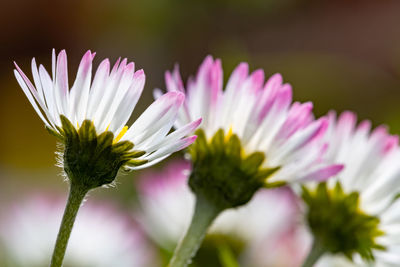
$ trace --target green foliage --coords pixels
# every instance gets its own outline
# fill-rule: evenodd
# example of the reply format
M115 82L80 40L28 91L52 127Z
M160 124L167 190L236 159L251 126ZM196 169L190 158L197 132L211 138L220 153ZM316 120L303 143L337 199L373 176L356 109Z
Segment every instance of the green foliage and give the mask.
M261 152L255 152L249 155L244 155L239 138L234 134L226 136L221 128L215 134L209 142L203 130L197 130L196 133L198 137L195 143L189 149L193 163L193 169L189 180L189 184L192 190L197 194L201 194L212 203L222 209L240 206L247 203L258 189L264 186L267 178L280 168L263 169L261 166L265 160L265 155Z
M65 116L61 115L62 128L59 129L61 134L51 131L54 135L58 137L64 146L63 157L63 163L64 169L68 176L71 182L83 185L88 188L93 188L113 182L117 174L121 167L129 165L138 166L147 162L136 158L141 156L146 152L133 150L134 144L128 141L121 141L114 144L114 136L112 132L107 131L97 135L93 122L85 119L78 131Z
M360 210L359 203L359 196L358 192L353 192L348 194L344 192L338 181L333 189L329 189L326 183L320 183L315 190L310 190L303 186L302 197L308 207L307 218L309 226L316 240L323 246L326 251L333 253L343 253L347 258L351 259L356 252L364 259L368 261L373 261L374 257L372 251L373 249L384 250L384 247L376 243L375 238L384 234L379 228L380 221L378 217L366 214Z

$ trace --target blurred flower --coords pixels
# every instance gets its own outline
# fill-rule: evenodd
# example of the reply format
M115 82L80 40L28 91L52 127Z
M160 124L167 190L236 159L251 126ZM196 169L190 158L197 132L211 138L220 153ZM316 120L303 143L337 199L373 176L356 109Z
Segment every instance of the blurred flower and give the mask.
M65 260L64 266L77 267L130 267L157 266L152 248L138 227L132 220L108 205L100 204L86 204L82 207L77 219L77 223L71 236ZM6 252L8 266L28 267L48 266L54 242L54 237L57 233L63 208L63 200L42 195L37 197L31 197L13 204L7 208L3 207L0 222L0 240Z
M320 184L316 190L306 189L303 195L308 206L307 217L308 223L315 239L323 246L326 251L336 255L324 257L317 266L338 266L353 265L348 259L354 258L355 263L370 264L375 261L372 266L397 266L400 261L400 202L398 198L400 190L400 151L398 147L398 136L389 135L385 127L380 126L371 132L371 125L370 121L363 121L356 127L356 114L349 112L345 112L336 120L336 113L332 112L328 115L330 126L326 139L330 142L326 157L330 162L345 164L345 169L334 178L330 179L326 185ZM343 256L348 257L347 261Z
M245 245L239 256L243 266L298 266L305 253L305 249L308 240L304 238L304 234L296 229L298 212L296 200L290 191L285 188L266 190L259 191L248 205L239 208L225 211L215 220L209 232L209 237L229 237L238 242ZM159 172L149 170L139 178L139 198L142 208L138 216L139 220L145 229L154 240L168 251L172 251L178 241L189 225L193 210L195 198L187 185L188 175L190 171L190 164L186 161L178 160L172 162Z

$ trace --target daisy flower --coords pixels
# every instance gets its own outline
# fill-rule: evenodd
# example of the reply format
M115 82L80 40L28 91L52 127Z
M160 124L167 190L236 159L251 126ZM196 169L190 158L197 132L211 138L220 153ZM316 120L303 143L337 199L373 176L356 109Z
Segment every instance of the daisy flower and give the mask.
M108 204L98 203L86 203L77 218L78 223L72 234L65 260L64 266L87 267L130 267L159 266L155 259L155 250L146 239L143 233L132 220ZM3 213L0 220L0 243L2 243L6 258L5 266L31 267L36 266L46 266L54 243L53 239L58 229L59 219L62 215L63 202L61 199L44 194L33 196L22 199L3 209Z
M181 127L198 116L204 119L196 132L198 139L189 149L193 166L189 181L190 187L196 196L196 205L209 207L195 207L204 211L194 212L193 224L202 224L195 221L196 216L204 223L209 223L223 210L240 206L246 204L258 189L265 187L276 187L291 183L298 183L313 180L325 180L342 169L342 165L335 164L331 165L325 164L322 159L326 146L322 138L328 126L328 120L324 118L315 121L312 114L312 104L308 102L303 104L296 102L292 104L292 87L283 83L281 75L275 74L264 83L264 71L257 70L250 74L247 63L242 63L233 71L223 91L221 61L208 56L201 65L195 78L190 78L185 89L177 67L173 72L166 72L166 84L168 92L186 92L186 98L183 109L179 111L176 127ZM188 260L179 256L172 259L171 267L186 266ZM210 217L198 214L209 211ZM156 97L161 95L160 90L155 90ZM188 249L184 252L190 257ZM185 245L179 245L178 250ZM202 236L198 232L194 235ZM188 233L193 229L189 228Z
M308 187L303 187L303 197L306 204L308 225L314 237L314 247L319 246L321 255L327 253L332 254L322 258L319 266L335 266L340 262L345 262L350 266L374 264L372 266L397 266L400 261L400 202L398 198L400 191L400 152L398 146L398 136L389 135L384 126L380 126L371 131L371 121L364 121L357 125L357 119L355 114L350 112L343 112L337 120L335 113L333 111L328 115L330 126L325 139L329 141L329 148L325 156L327 161L346 165L344 170L326 183L319 184L316 188Z
M178 128L174 132L170 133L178 112L184 101L184 94L179 92L173 92L165 94L147 108L130 127L126 125L144 87L145 77L143 70L135 71L135 64L124 59L117 61L110 71L110 64L108 59L103 60L97 70L92 81L92 64L95 54L89 51L83 56L77 72L75 81L70 89L69 84L66 53L63 49L57 57L53 49L51 77L41 64L38 68L35 59L32 60L32 71L34 86L16 63L15 77L32 105L45 124L46 128L60 140L63 146L60 162L70 182L70 193L52 259L51 267L57 267L61 266L69 236L79 207L87 192L93 188L112 183L120 169L131 170L147 167L160 161L172 153L182 149L189 145L195 140L195 136L185 137L199 125L200 119Z
M66 144L70 143L70 139L79 137L81 145L97 138L97 145L99 150L111 146L114 153L120 155L120 162L128 170L143 168L158 162L174 152L182 149L190 144L195 140L194 136L186 137L200 123L198 119L179 128L173 134L168 134L175 121L176 116L184 100L184 93L167 93L150 105L130 127L126 125L139 99L144 87L145 77L143 70L136 70L133 62L128 63L127 59L118 60L111 69L109 59L102 60L92 80L92 64L95 54L90 51L86 52L81 61L73 84L70 89L69 83L66 53L64 49L56 56L53 49L51 77L42 65L37 68L36 59L32 60L33 85L16 63L14 73L20 86L37 113L45 124L46 128L60 138Z
M300 182L310 180L324 180L339 171L343 167L336 165L326 165L321 159L326 147L322 141L323 137L328 125L328 119L324 118L314 121L312 111L312 103L292 103L292 89L289 84L284 83L281 74L275 74L264 83L264 73L261 69L249 74L248 63L240 63L231 75L224 90L222 83L223 78L221 61L208 56L201 65L195 78L191 77L188 81L186 91L179 73L178 65L172 72L166 72L165 78L168 92L186 92L186 99L175 123L176 127L181 127L197 117L204 118L198 130L201 136L199 142L208 142L219 135L222 131L224 138L223 142L228 143L232 136L236 136L241 146L241 157L245 158L256 152L263 154L259 168L266 169L280 168L268 176L268 183ZM161 96L160 90L155 90L156 97ZM200 152L194 152L195 162Z
M216 246L215 252L221 248L218 243L225 243L234 250L241 266L252 266L256 267L271 266L299 266L305 254L304 234L296 230L299 216L298 201L288 189L279 188L270 190L260 190L246 206L225 211L213 223L203 245L203 249ZM157 171L150 170L144 173L137 179L141 208L136 217L152 239L167 251L172 252L185 230L189 225L195 201L195 196L187 184L191 167L188 161L176 160L171 162L161 170ZM275 210L274 216L270 216L269 210ZM194 261L200 263L198 256Z

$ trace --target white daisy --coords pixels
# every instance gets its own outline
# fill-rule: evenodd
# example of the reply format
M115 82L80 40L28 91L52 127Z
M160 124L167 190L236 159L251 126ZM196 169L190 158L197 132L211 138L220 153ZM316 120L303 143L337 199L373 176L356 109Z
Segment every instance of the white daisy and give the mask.
M289 190L283 189L259 191L248 205L235 209L231 209L224 212L217 218L210 228L209 237L221 235L225 237L229 237L240 243L244 243L244 249L239 255L241 266L252 266L256 267L269 266L298 266L306 251L303 245L303 234L298 232L296 227L298 215L297 202ZM189 225L193 210L195 197L188 187L187 182L191 167L188 161L178 160L170 163L160 171L148 171L142 174L139 180L139 198L142 208L137 217L148 234L159 244L168 251L172 251L180 238ZM271 215L271 210L275 211Z
M315 200L319 201L315 192L310 201L316 204L308 208L308 220L313 213L315 222L320 221L319 231L324 233L328 236L338 238L349 231L345 238L340 239L341 244L354 244L336 248L338 251L328 251L333 253L337 252L345 255L349 258L353 257L354 263L339 254L323 257L317 266L344 266L337 262L345 262L350 266L359 264L363 266L399 266L400 260L400 202L398 198L400 191L400 151L398 147L398 136L389 135L384 126L379 126L371 132L371 122L363 121L357 126L357 119L355 114L350 112L343 112L337 120L335 113L331 112L328 116L330 122L330 126L326 136L329 146L326 156L328 162L345 164L344 170L335 177L329 180L328 189L332 202L339 206L341 199L354 199L346 204L346 208L341 208L341 214L333 214L338 210L334 204L324 206L319 208ZM329 213L331 217L327 218L328 223L324 226L323 219L317 217L321 209ZM338 181L341 185L343 196L339 197L337 191L333 187ZM314 238L324 240L316 232L311 224L310 229L314 234ZM346 213L350 216L343 222L339 219ZM336 218L337 226L333 226L332 218ZM335 228L335 234L329 235L331 230ZM349 207L357 209L348 211Z
M154 249L131 218L127 217L108 204L100 204L86 203L77 218L77 224L71 237L63 266L70 267L131 267L158 266ZM7 207L3 207L0 222L0 241L6 257L6 266L30 267L35 266L48 266L50 254L54 244L54 237L57 233L60 217L62 216L63 200L41 194L40 196L34 196L22 199Z
M264 84L264 74L263 70L257 70L250 74L247 63L240 63L229 78L224 91L222 83L223 79L221 61L208 56L201 65L195 78L190 78L185 89L177 65L172 73L166 72L166 84L168 92L186 92L186 98L183 109L179 111L179 115L175 125L181 127L197 117L202 117L203 119L199 129L203 130L208 141L222 128L227 138L233 134L239 138L244 154L249 155L255 152L263 152L265 159L261 164L262 168L280 168L268 178L268 183L281 182L290 182L310 180L324 180L340 170L342 166L324 164L321 159L326 148L322 141L323 135L328 125L328 121L324 118L314 121L312 113L312 103L308 102L303 104L296 102L292 104L292 87L288 84L283 84L281 75L275 74ZM155 90L155 97L161 95L159 90Z
M49 130L61 139L69 139L76 131L83 140L82 132L89 132L93 130L97 136L105 132L112 133L112 145L126 141L134 146L120 146L118 153L124 153L124 166L128 169L137 169L146 167L158 162L174 152L184 148L195 140L195 136L185 137L196 128L201 121L197 120L181 126L173 133L168 134L175 121L176 116L184 100L184 95L180 93L169 93L164 95L147 108L144 112L130 127L126 125L141 94L145 83L145 75L142 69L135 71L135 64L124 59L117 61L110 71L110 64L108 59L102 60L92 80L92 63L95 53L87 51L82 59L73 86L69 86L66 51L62 50L57 57L53 49L52 60L52 77L41 64L38 68L34 58L32 62L33 85L16 63L15 77L32 105ZM65 129L71 126L75 129Z

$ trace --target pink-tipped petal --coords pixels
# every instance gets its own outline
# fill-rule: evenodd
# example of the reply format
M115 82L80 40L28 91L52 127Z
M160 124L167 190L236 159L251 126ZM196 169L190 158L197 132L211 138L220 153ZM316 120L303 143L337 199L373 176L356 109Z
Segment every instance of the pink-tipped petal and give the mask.
M313 106L311 102L308 102L303 104L295 103L293 104L287 118L278 135L281 139L289 138L291 136L298 130L305 127L311 122L312 118L312 110Z
M99 104L103 98L105 93L107 79L109 78L110 68L110 64L109 59L104 59L100 64L97 70L95 75L91 86L90 93L86 115L86 118L90 119L94 119L93 118L99 106Z
M370 132L372 124L371 125L371 121L367 120L365 120L361 122L357 128L357 130L367 133Z
M68 81L68 75L67 60L67 56L65 50L63 50L58 54L57 58L56 75L56 86L58 86L61 94L63 96L67 95L69 90Z
M91 81L92 63L95 53L92 54L89 49L84 55L80 63L78 71L76 77L76 79L71 89L70 94L71 101L73 101L73 113L76 113L75 117L78 119L78 123L82 123L85 118L88 104L90 85Z
M161 158L167 155L169 155L175 152L183 149L187 147L193 143L196 140L197 136L190 136L185 138L184 138L177 141L173 143L171 143L159 149L155 152L148 156L146 159L150 161L156 160L157 158Z
M253 87L259 89L261 88L264 82L265 77L264 72L262 69L257 69L259 70L256 70L251 74L249 78L251 81Z
M348 111L344 111L339 117L337 123L337 133L344 137L342 138L347 138L347 136L349 136L354 132L355 126L357 119L357 117L355 113Z
M210 78L211 96L211 102L214 106L216 104L219 94L222 90L222 86L223 76L221 62L218 58L214 64L209 74Z
M234 91L239 87L246 78L248 76L249 68L248 64L246 63L240 63L234 70L231 75L227 83L225 92L228 92L233 90Z
M19 84L23 90L29 101L35 110L36 112L42 120L47 126L50 126L49 122L47 121L37 105L36 101L30 92L25 83L23 79L18 71L14 70L14 74Z
M276 89L274 88L278 88L282 85L283 81L282 75L278 73L277 73L273 75L272 75L268 80L265 85L263 90L268 91Z
M388 154L398 147L399 141L399 136L395 135L397 136L388 136L383 151L384 154Z
M320 125L315 129L315 130L303 144L304 146L314 141L322 138L328 128L329 124L329 122L327 118L320 118L316 123Z
M343 170L345 166L341 164L337 164L335 165L328 166L324 168L322 168L320 169L307 175L301 179L299 180L302 181L314 181L321 182L325 181L329 178L334 176Z
M41 118L46 124L47 125L49 125L49 122L54 124L54 120L53 117L49 112L49 111L45 104L44 100L40 98L38 91L36 89L27 77L22 71L16 63L15 61L14 63L16 67L17 71L13 71L21 87L31 103ZM39 106L43 111L43 113L39 110ZM47 119L44 119L46 115Z
M119 57L113 67L110 74L113 74L117 72L117 70L119 67L121 61L121 57Z
M123 138L127 140L134 138L136 132L143 134L139 137L138 135L136 140L133 140L136 145L139 141L138 140L142 141L145 137L157 130L168 121L173 118L174 118L177 112L182 105L185 98L184 94L177 92L168 92L159 98L150 105L141 115L134 123L129 129ZM148 129L152 129L150 133Z

